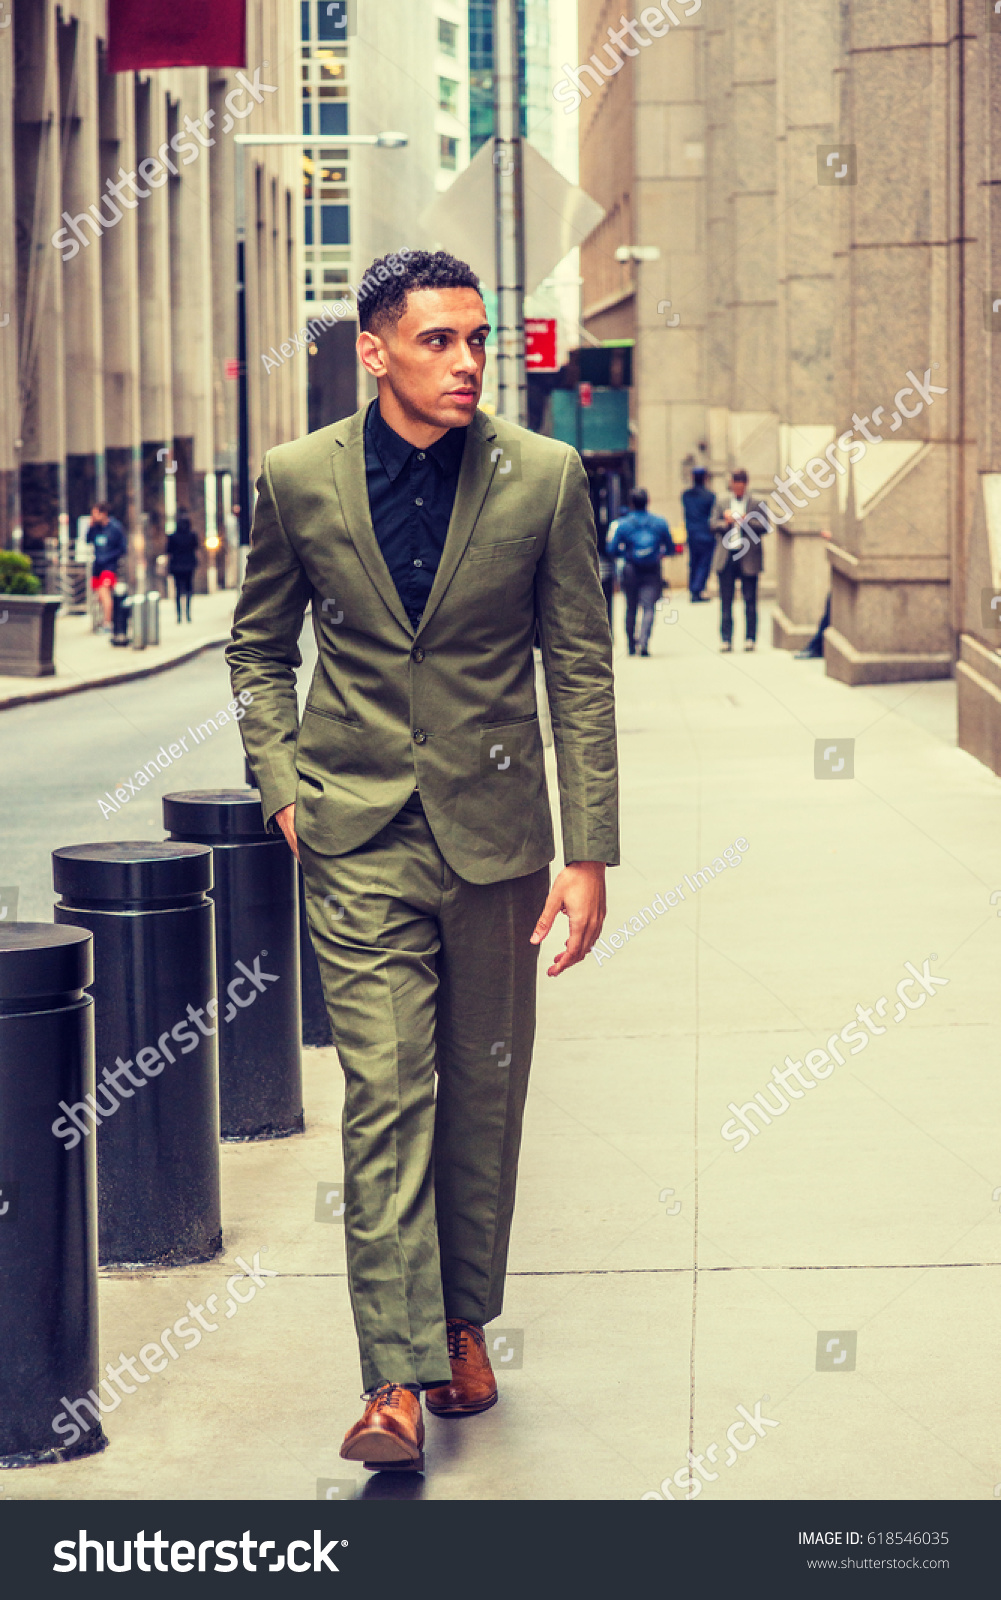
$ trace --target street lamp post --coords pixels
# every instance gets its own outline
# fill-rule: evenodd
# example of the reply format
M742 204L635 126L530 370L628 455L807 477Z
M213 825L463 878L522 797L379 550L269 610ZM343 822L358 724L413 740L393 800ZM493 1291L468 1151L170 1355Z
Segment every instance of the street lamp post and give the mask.
M494 0L493 19L494 77L494 142L495 240L497 299L497 414L522 425L527 425L527 395L524 324L524 238L523 163L520 110L518 0Z
M246 294L246 235L245 150L247 146L289 146L303 148L326 143L399 149L408 145L408 136L403 132L388 131L377 134L324 136L281 134L238 134L234 136L235 154L236 270L238 366L238 461L237 484L239 499L239 535L241 547L249 546L251 526L251 497L249 401Z

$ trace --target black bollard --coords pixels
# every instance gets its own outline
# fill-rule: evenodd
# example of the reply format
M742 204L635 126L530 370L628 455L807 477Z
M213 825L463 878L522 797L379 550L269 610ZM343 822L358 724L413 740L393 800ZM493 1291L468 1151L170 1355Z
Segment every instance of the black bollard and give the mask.
M296 909L296 861L283 836L265 832L259 794L253 791L225 790L170 794L163 797L163 819L171 838L211 846L213 853L217 975L220 988L219 1070L221 1138L234 1141L280 1138L304 1131L301 1072L298 928Z
M302 1002L302 1041L305 1046L326 1047L333 1043L330 1021L323 995L318 962L309 932L303 875L301 869L297 872L299 909L301 990Z
M65 1142L52 1131L62 1103L79 1104L94 1088L94 1009L86 989L93 977L91 935L82 929L23 922L0 930L0 1467L17 1467L57 1462L95 1453L106 1446L98 1405L89 1397L98 1384L97 1254L95 1152L92 1138Z
M206 847L145 841L68 846L53 852L54 886L61 899L54 911L55 922L87 928L94 934L94 986L97 1084L94 1109L72 1104L66 1110L64 1137L79 1129L87 1143L98 1125L98 1244L101 1265L181 1265L212 1259L221 1249L218 1135L218 1066L213 908L207 893L212 883L212 854Z

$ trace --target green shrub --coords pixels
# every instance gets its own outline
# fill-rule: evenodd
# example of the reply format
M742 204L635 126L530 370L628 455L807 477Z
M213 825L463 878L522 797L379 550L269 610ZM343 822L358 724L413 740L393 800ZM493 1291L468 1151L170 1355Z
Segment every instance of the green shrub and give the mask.
M11 551L0 551L0 594L21 595L35 595L39 593L42 586L39 580L33 573L30 560L20 553Z

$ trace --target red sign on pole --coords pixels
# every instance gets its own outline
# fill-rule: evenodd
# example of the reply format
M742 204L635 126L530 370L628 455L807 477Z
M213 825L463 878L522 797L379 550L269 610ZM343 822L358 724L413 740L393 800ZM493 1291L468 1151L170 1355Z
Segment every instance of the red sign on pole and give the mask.
M592 404L592 386L590 382L581 382L578 387L579 403L581 407L590 407Z
M544 372L554 372L558 370L557 353L557 326L555 318L525 318L525 361L527 371Z
M238 380L240 375L240 363L238 359L234 358L226 358L225 363L225 379L232 381Z

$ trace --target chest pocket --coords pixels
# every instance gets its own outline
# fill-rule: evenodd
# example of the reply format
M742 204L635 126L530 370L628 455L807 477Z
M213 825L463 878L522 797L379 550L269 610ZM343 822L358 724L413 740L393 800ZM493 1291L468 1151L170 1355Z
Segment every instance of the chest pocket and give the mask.
M474 562L481 561L498 561L526 556L536 545L535 535L512 540L503 540L481 545L469 545L466 552L466 559Z

